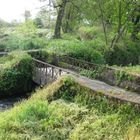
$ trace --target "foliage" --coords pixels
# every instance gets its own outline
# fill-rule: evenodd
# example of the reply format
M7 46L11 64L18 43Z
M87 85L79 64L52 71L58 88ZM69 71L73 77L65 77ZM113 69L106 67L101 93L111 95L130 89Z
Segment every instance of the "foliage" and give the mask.
M20 48L23 50L28 50L37 49L41 49L45 47L46 45L46 43L44 39L37 37L32 38L28 37L29 38L26 38L22 40Z
M32 20L27 20L26 22L21 24L18 26L17 27L15 32L18 34L23 34L25 36L34 36L36 34L37 30L36 26Z
M32 37L30 36L24 37L20 35L19 36L16 34L11 34L13 35L8 35L10 36L6 37L1 41L0 48L2 51L6 50L10 51L19 50L25 50L36 49L40 49L44 47L45 45L46 47L46 41L42 38L40 38L36 36L37 37Z
M100 26L88 27L90 26L83 26L79 28L79 35L81 40L93 40L97 38L98 37L99 39L99 35L101 38L102 33L101 35L102 29L101 30Z
M139 43L137 42L125 42L125 45L118 44L114 49L108 49L105 53L105 57L108 64L113 65L127 65L131 64L134 65L139 64L140 52L139 54L140 50Z
M20 53L16 54L11 54L5 58L6 62L1 65L0 74L0 96L4 96L18 94L24 94L30 91L31 91L32 87L32 79L33 65L31 57L27 56L29 55L24 55ZM1 58L2 59L4 60L5 59ZM11 61L8 60L11 59Z
M134 79L135 78L129 75L131 74L125 73L127 72L123 71L119 70L121 71L116 71L115 76L115 77L117 81L118 86L121 82L126 81L133 81Z
M23 140L27 139L52 140L56 140L60 139L64 140L67 139L72 140L81 139L85 140L89 139L101 139L110 140L115 139L117 140L130 138L128 139L132 140L134 138L140 138L139 127L140 123L139 120L140 114L139 109L132 106L128 104L119 104L112 102L108 99L104 97L100 94L94 93L90 90L80 85L70 78L66 78L60 80L46 88L39 90L28 100L16 105L13 109L2 113L0 113L0 139L12 139L16 140L20 139Z
M83 69L80 70L80 74L87 77L91 79L100 79L103 72L106 70L105 67L103 67L97 66L99 67L95 66L97 67L91 70L87 70Z
M84 60L95 63L101 64L105 63L105 61L103 55L98 51L94 50L94 48L88 47L90 46L85 47L83 42L77 41L78 40L73 41L63 40L53 40L49 42L47 46L49 51L61 54L64 54L75 58Z
M135 66L130 65L126 67L116 67L123 70L129 73L131 73L135 75L139 75L140 73L140 66L139 65ZM115 66L114 65L114 67L115 67Z

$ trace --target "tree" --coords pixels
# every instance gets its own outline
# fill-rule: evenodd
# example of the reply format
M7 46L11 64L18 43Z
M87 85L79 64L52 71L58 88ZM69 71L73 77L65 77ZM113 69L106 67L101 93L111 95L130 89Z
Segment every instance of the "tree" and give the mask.
M138 39L137 36L140 31L140 4L137 3L139 2L134 2L133 5L134 7L132 11L132 21L133 27L131 37L132 40L134 41Z
M54 38L61 38L61 34L62 22L65 12L65 10L66 4L70 1L66 0L62 0L62 1L59 5L55 6L54 4L54 7L59 7L57 18L55 28L54 34Z

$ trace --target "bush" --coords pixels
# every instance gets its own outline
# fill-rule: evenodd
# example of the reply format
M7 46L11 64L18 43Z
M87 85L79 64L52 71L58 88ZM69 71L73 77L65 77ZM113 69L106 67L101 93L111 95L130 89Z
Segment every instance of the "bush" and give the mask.
M46 44L46 43L43 39L36 37L32 38L26 38L22 40L21 45L21 49L25 50L38 49L42 49Z
M32 87L32 79L33 65L31 57L27 56L29 55L17 54L20 56L15 55L11 61L8 61L3 64L2 65L0 71L0 96L4 96L18 94L24 94L30 91L31 91ZM10 57L9 55L8 57Z
M108 64L113 65L123 65L123 66L131 64L134 65L139 64L140 54L140 48L139 43L130 42L126 42L124 43L125 45L126 46L122 45L120 45L113 48L115 49L108 49L105 54L105 57Z
M4 52L6 50L6 46L4 44L0 44L0 52Z
M47 46L48 46L48 50L52 52L56 52L55 53L67 55L78 59L86 60L86 61L100 64L104 64L105 62L105 60L103 56L98 50L96 51L95 49L88 46L85 46L84 42L78 41L60 40L53 40L49 42Z
M12 35L14 36L10 36L6 37L2 40L1 41L2 47L3 45L4 50L9 50L9 51L13 50L18 49L20 45L19 44L20 40L19 37ZM0 47L1 49L1 45Z
M100 36L102 36L102 34L100 33L102 33L100 25L99 27L97 27L93 26L95 27L83 26L81 28L80 26L78 33L80 37L81 40L90 40L95 39Z
M14 35L10 35L1 41L0 46L0 51L7 50L11 51L20 49L21 50L37 49L44 48L42 47L46 46L46 42L43 38L35 37L31 37L29 36L25 37L21 35L15 34L16 35L12 34Z
M104 64L105 62L103 55L98 51L90 49L91 48L80 48L75 51L69 52L68 55L75 58L83 60L94 63L100 64Z
M44 50L41 50L36 52L32 52L28 53L34 58L42 61L46 61L44 62L48 61L49 57L49 53L48 52Z
M103 55L105 50L106 50L106 46L105 42L101 39L98 38L94 40L84 41L85 48L86 47L88 47L93 49L97 51L100 51Z

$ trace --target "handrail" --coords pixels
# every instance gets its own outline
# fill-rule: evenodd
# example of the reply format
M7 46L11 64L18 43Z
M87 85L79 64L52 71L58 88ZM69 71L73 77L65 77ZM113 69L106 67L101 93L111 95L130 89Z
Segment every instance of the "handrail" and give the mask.
M42 49L35 49L33 50L19 50L15 51L18 52L29 53L42 51ZM0 52L0 55L6 55L12 53L10 52L6 51L8 52Z
M101 67L101 68L105 68L109 70L122 71L122 72L125 72L123 69L117 68L116 67L111 67L111 66L103 65L103 64L102 65L96 64L95 63L92 63L84 60L81 60L81 59L74 58L69 56L63 55L62 57L64 57L74 61L81 62L84 65L84 64L90 65L94 67ZM140 74L134 74L135 73L127 72L129 74L133 76L137 76L137 77L140 77ZM58 56L59 57L59 56ZM61 56L60 57L61 57Z
M9 53L6 52L0 52L0 55L5 55Z
M34 58L32 58L33 60L34 61L44 65L46 65L53 68L60 70L67 73L68 74L72 74L77 76L81 76L80 75L74 72L67 69L61 68L50 64L36 59Z
M83 60L75 58L65 55L61 56L57 56L60 57L64 57L75 61L80 62L84 64L92 65L94 67L100 67L109 69L114 70L119 70L121 69L111 67L106 65L102 64L101 65L93 63Z
M105 65L101 64L101 65L93 63L83 60L75 58L65 55L58 55L54 54L59 58L64 58L62 57L67 58L64 60L69 59L75 61L78 63L80 63L88 65L95 67L99 67L108 69L108 70L123 71L125 72L124 70L117 68ZM28 53L37 52L45 50L46 49L33 49L35 50L30 50L20 51L18 52ZM140 75L139 74L135 74L130 72L127 72L129 74L135 76L140 77ZM11 52L0 52L0 55L6 55L10 53Z

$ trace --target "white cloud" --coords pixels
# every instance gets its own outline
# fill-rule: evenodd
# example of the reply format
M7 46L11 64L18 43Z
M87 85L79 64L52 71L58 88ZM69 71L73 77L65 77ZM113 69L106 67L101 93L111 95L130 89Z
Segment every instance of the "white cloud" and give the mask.
M23 20L24 19L23 16L25 10L30 10L33 16L35 15L38 10L39 6L40 8L40 4L39 0L0 0L0 18L1 18L7 21L11 21L15 19L19 21Z

